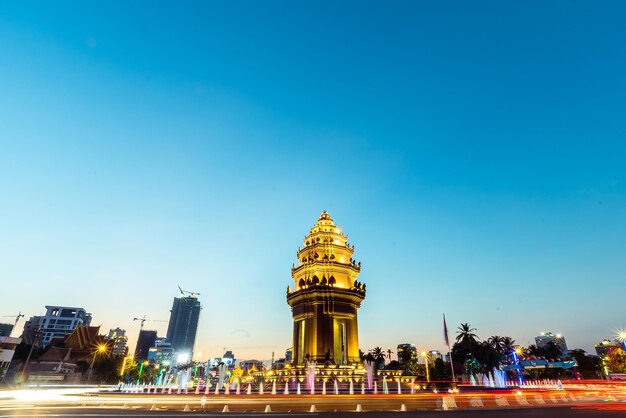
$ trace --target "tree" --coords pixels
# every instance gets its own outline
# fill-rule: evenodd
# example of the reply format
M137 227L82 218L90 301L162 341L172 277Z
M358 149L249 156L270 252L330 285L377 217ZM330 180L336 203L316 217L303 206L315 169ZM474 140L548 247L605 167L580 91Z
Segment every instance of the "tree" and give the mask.
M372 355L372 359L378 368L384 368L385 360L385 354L384 350L380 347L376 347L370 350L370 354Z
M489 342L485 341L486 342L478 343L474 353L476 360L482 368L484 370L490 370L499 365L499 357L498 353Z
M411 358L409 355L409 358L403 362L404 369L403 374L409 376L418 376L420 366L417 358Z
M456 338L456 342L460 344L466 351L471 352L471 350L477 342L478 336L473 332L477 330L467 323L462 323L458 329Z
M124 356L96 356L93 367L93 379L95 382L112 384L116 383L120 380L119 371L121 370L121 366Z
M515 349L515 340L508 336L504 336L506 337L502 337L501 342L502 351L506 354L508 355L509 353Z
M401 370L403 369L403 365L401 364L396 360L392 360L387 364L386 369L395 370Z
M570 354L576 361L578 365L578 371L583 378L588 379L592 379L601 378L601 363L599 358L594 356L589 356L584 350L578 349L573 349Z
M561 349L556 343L552 341L548 341L543 348L544 352L544 356L549 360L555 360L561 357L562 353Z
M545 357L545 350L542 348L540 348L533 344L534 345L530 345L523 351L529 356L533 356L538 358L541 357Z
M611 350L605 358L605 362L608 368L611 373L626 373L626 353L623 349L618 347Z
M503 351L502 346L502 337L495 335L490 337L487 340L488 343L492 348L498 355L501 355Z
M451 376L450 367L445 364L441 358L436 358L433 364L433 372L432 376L433 380L450 380Z

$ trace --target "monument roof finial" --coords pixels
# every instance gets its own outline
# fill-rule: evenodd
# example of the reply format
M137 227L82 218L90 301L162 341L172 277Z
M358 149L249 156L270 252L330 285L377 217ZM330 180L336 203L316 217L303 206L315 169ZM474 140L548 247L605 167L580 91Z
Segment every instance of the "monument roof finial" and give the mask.
M319 220L331 220L331 218L329 214L328 214L326 210L324 210L321 214L319 218Z

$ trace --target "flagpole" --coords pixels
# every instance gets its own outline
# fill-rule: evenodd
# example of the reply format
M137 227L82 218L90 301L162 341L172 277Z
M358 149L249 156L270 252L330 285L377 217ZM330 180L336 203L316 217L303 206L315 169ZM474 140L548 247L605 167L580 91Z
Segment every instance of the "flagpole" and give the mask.
M453 364L453 360L450 347L447 329L447 326L445 318L445 312L443 315L444 323L444 327L445 341L447 345L448 349L448 354L449 354L451 370L453 382L456 383L456 381Z

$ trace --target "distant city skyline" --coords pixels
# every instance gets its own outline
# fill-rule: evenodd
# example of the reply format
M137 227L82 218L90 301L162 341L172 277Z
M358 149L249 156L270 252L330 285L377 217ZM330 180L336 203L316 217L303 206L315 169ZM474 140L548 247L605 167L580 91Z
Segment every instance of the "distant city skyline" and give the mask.
M406 343L443 352L442 312L446 314L451 340L460 322L470 322L481 338L507 334L523 345L532 344L541 331L564 334L569 347L594 352L594 344L626 327L622 304L626 288L626 127L622 115L626 107L625 2L443 2L401 1L383 5L371 2L256 2L112 3L105 7L83 2L0 2L0 109L0 316L24 313L27 317L44 314L46 304L86 308L103 333L123 327L132 353L140 330L134 316L167 321L178 287L202 294L195 352L205 359L231 349L239 359L281 357L292 341L292 318L285 296L297 248L322 211L327 210L348 235L362 268L358 279L367 284L367 296L359 311L359 342L362 350ZM165 337L168 322L146 322L145 327Z

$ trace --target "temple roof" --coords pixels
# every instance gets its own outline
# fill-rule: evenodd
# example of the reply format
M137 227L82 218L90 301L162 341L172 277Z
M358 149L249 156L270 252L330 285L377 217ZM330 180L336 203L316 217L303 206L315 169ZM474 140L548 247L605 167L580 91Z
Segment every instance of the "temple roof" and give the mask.
M328 213L324 210L321 214L318 220L331 220L332 222L332 219Z

